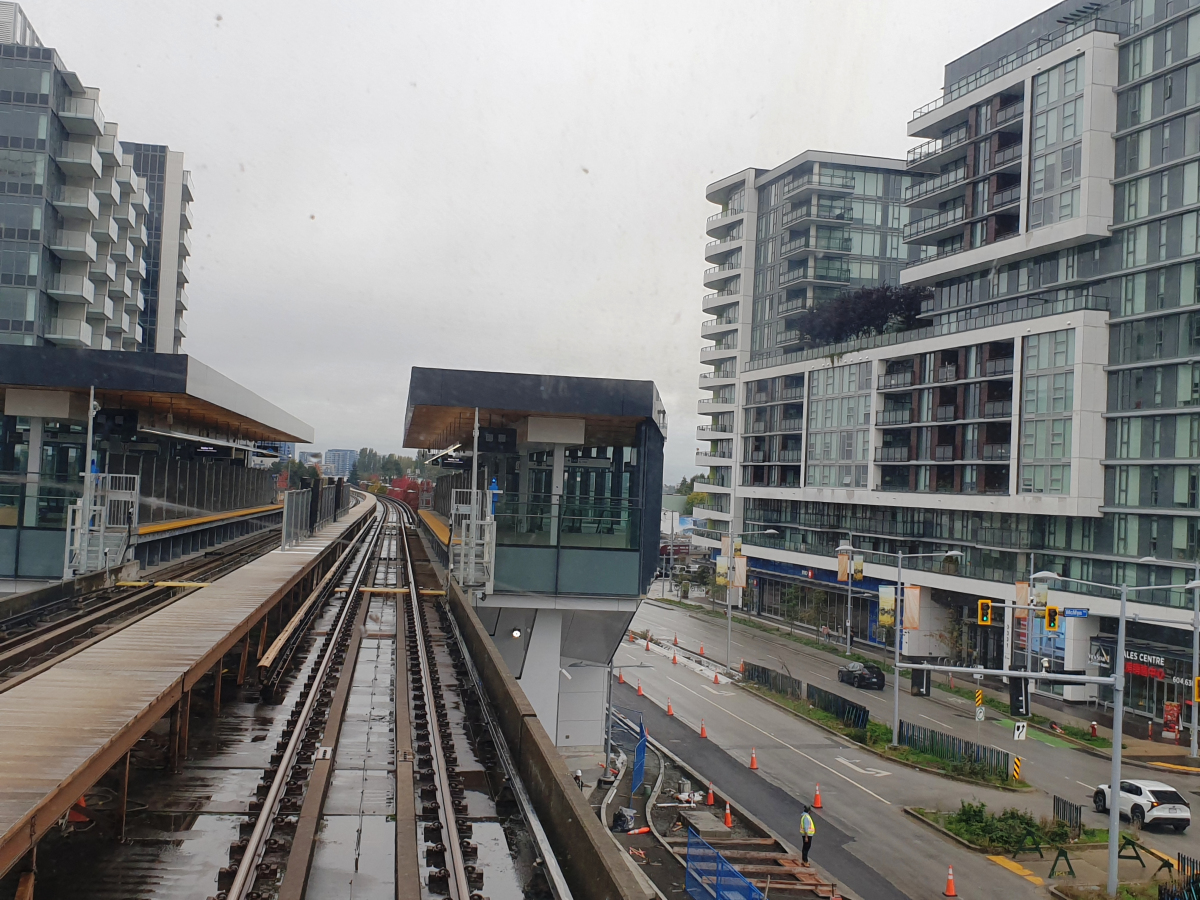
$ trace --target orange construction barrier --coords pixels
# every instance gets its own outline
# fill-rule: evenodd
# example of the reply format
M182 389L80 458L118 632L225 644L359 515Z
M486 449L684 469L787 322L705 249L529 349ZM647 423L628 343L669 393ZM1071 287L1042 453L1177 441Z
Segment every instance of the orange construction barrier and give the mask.
M621 684L627 683L626 682L623 676L623 671L618 668L619 682Z
M752 751L749 768L752 770L758 770L759 767L757 763L756 754L755 748L752 748Z
M668 716L674 716L673 708L670 697L668 697L667 709L666 712Z
M713 789L711 781L709 784L707 796L706 805L710 806L714 805L714 794Z
M732 818L729 804L727 801L725 811L725 816L724 823L726 828L732 828Z
M822 804L819 783L817 783L816 786L813 804L812 803L812 808L817 809L822 809Z
M707 739L708 737L703 718L702 718L699 736L702 739Z
M949 866L946 888L943 896L950 897L956 897L958 896L955 889L953 870L952 866Z
M639 696L645 696L639 679L638 681L637 694Z

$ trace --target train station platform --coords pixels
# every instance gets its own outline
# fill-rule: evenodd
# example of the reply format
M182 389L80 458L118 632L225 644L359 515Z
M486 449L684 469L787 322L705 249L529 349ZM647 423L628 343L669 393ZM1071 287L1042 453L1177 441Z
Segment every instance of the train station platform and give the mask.
M368 495L337 520L294 547L273 551L86 648L0 694L0 876L18 862L92 784L123 758L136 742L207 674L297 585L308 586L316 572L328 569L351 529L361 528L378 501Z

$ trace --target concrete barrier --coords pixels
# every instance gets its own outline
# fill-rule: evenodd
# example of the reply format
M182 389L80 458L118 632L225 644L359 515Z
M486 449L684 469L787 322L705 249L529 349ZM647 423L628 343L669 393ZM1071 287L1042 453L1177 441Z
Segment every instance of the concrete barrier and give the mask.
M449 605L469 650L498 723L535 810L549 838L575 900L653 900L654 896L629 872L617 849L579 788L517 681L512 677L477 615L456 583L447 579Z

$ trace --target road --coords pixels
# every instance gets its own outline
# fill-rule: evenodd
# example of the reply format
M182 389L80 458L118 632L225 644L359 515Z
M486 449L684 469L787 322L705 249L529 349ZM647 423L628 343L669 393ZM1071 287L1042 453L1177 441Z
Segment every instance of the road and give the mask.
M904 720L997 747L1022 756L1022 779L1040 790L1016 797L1020 805L1039 816L1052 814L1054 793L1085 807L1085 824L1106 828L1108 818L1091 810L1091 798L1096 785L1109 782L1110 760L1085 753L1054 737L1030 730L1028 740L1015 742L1011 722L989 708L986 722L976 723L972 702L936 689L930 698L915 697L901 690L901 715ZM733 626L732 653L735 666L743 659L781 671L857 701L869 709L874 719L891 722L893 697L890 680L886 691L859 690L837 681L838 662L835 656L737 624ZM642 603L631 627L637 630L646 629L669 642L677 633L681 645L695 650L703 642L708 658L724 663L727 630L723 621L692 614L673 606L650 601ZM1180 773L1160 773L1139 767L1127 767L1125 777L1166 781L1190 797L1200 797L1200 778ZM1179 851L1195 854L1195 836L1191 832L1182 835L1170 830L1148 830L1144 836L1147 844L1172 855ZM907 804L933 806L929 798L915 797ZM997 800L1001 805L1013 805L1014 795L1006 794ZM942 779L934 779L943 784L956 784Z

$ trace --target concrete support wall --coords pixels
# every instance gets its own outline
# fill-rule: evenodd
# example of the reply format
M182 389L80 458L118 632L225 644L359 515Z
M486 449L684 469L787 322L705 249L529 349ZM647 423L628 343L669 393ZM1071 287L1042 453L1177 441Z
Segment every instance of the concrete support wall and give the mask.
M1063 618L1059 620L1065 624L1064 668L1068 671L1077 671L1092 675L1099 675L1098 667L1089 665L1089 654L1091 638L1099 634L1100 621L1098 617L1086 618ZM1069 685L1063 687L1065 700L1082 702L1096 696L1097 685Z
M559 610L544 609L536 611L523 668L519 670L518 682L527 695L548 734L556 734L559 711L559 699L560 683L563 679L559 671L562 624L562 614ZM496 640L505 640L501 634ZM514 613L520 610L505 610Z

